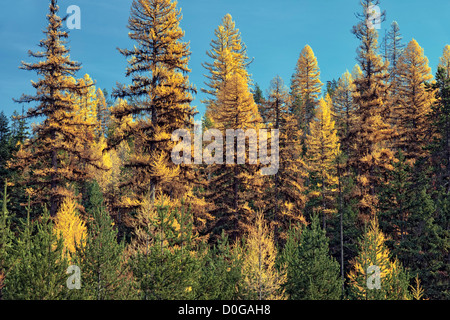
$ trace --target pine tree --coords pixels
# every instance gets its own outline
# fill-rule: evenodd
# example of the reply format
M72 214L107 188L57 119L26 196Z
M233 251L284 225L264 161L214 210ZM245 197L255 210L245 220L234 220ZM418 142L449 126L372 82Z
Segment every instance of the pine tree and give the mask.
M429 129L427 117L431 110L431 105L433 102L433 93L427 90L426 85L432 78L431 69L428 65L428 59L424 56L422 48L418 45L417 41L413 39L409 43L399 60L398 65L399 81L400 83L397 94L402 97L398 99L398 106L393 110L395 114L397 136L394 143L393 147L402 150L406 158L413 161L425 155L425 147Z
M338 140L337 131L335 128L335 123L332 119L331 108L331 100L328 95L325 99L321 98L319 102L319 107L316 114L316 118L310 123L310 134L307 134L307 138L306 142L307 150L306 156L309 174L309 198L318 201L318 210L323 214L323 228L326 229L326 223L327 217L336 213L336 203L335 198L338 182L335 161L339 153L340 146Z
M11 123L10 130L11 140L10 145L15 153L19 148L29 136L28 130L29 128L24 117L25 112L22 106L22 112L21 116L15 109L11 117Z
M400 241L402 241L407 232L406 228L408 223L408 218L414 205L412 201L413 189L414 182L412 178L412 168L406 161L406 159L402 151L398 151L393 165L393 169L388 173L387 182L380 192L380 203L379 207L380 211L380 225L382 230L389 238L386 243L396 255L396 249Z
M68 277L66 273L68 265L67 260L63 255L63 239L58 239L53 230L53 224L46 209L42 215L41 221L31 221L29 214L30 209L28 204L28 217L13 249L13 257L12 266L5 281L5 285L3 293L6 300L56 300L68 298L68 290L66 287L66 281Z
M392 126L396 126L399 119L394 110L400 103L401 96L400 89L401 82L400 77L399 62L405 46L402 42L402 38L397 21L393 21L385 37L385 50L386 54L385 61L389 63L388 71L389 75L388 83L389 83L386 102L391 113L391 118L390 123Z
M11 257L13 241L13 233L11 229L11 217L8 211L8 206L9 198L7 192L7 181L5 178L4 186L4 190L2 200L2 208L0 214L0 301L3 295L2 292L4 285L5 276L6 276L9 268Z
M4 177L7 177L10 184L8 193L10 199L15 199L9 203L9 210L14 223L21 219L26 218L26 214L24 212L22 204L27 202L26 194L25 191L26 187L14 182L17 182L22 174L20 170L8 167L8 162L6 161L4 172L5 173ZM21 146L28 137L28 127L25 120L19 114L15 109L11 117L11 122L9 133L9 155L10 158L5 160L8 160L19 150ZM22 108L22 116L24 115L24 111Z
M266 102L266 100L263 94L263 92L257 83L256 82L253 92L253 98L255 103L257 104L259 113L261 115L262 121L265 124L269 123L268 122L267 115L266 117L265 112L266 108L264 107Z
M386 239L379 227L376 219L372 219L366 229L364 236L360 239L358 256L350 262L352 269L348 275L349 285L349 297L353 299L364 300L407 300L410 298L408 290L409 282L408 275L403 268L400 262L396 259L392 259L390 253L385 244ZM379 270L379 287L377 287L376 272L377 267ZM373 288L368 284L373 284Z
M181 210L166 196L161 196L155 200L155 206L148 206L149 199L141 208L136 222L135 235L130 253L131 257L130 264L134 276L140 287L141 298L145 300L178 299L192 299L195 293L193 290L197 285L198 274L201 269L200 258L192 246L192 224L188 222L189 213Z
M302 50L298 59L295 72L292 77L291 84L291 93L293 96L302 99L298 111L300 118L301 127L307 134L310 122L313 118L315 109L318 104L318 99L322 89L322 83L320 80L320 72L314 52L308 44Z
M89 177L88 173L85 168L80 167L80 162L87 163L94 163L95 159L84 146L91 144L91 137L84 134L84 128L89 127L89 123L85 121L75 121L73 115L76 105L71 94L81 95L84 88L80 83L75 83L69 79L80 69L80 63L70 60L69 49L65 46L68 32L63 29L63 20L58 16L59 8L56 0L51 0L47 17L48 25L44 33L47 37L39 43L42 51L28 53L33 57L44 59L36 63L23 63L21 68L26 70L35 71L43 77L36 82L32 82L33 86L37 91L36 95L24 95L16 102L23 103L37 102L37 106L28 109L25 118L43 118L41 122L33 128L34 137L26 141L15 155L16 161L10 163L10 168L23 171L22 183L35 189L36 195L33 199L33 203L50 203L50 215L54 217L63 198L74 195L74 190L68 188L67 184L84 181Z
M233 245L231 245L224 231L213 248L205 247L206 252L203 257L201 269L197 286L194 290L195 294L195 299L203 300L235 300L241 297L242 285L242 264L243 260L242 245L238 242ZM198 251L202 251L201 247Z
M356 187L353 195L359 200L359 212L360 220L365 221L375 216L377 201L376 188L380 184L379 177L383 171L392 169L390 163L394 153L387 147L388 140L392 138L393 132L389 124L389 110L385 100L387 89L386 82L388 77L387 70L387 64L382 63L382 59L378 52L377 32L368 22L372 14L368 11L369 5L377 5L378 1L372 2L368 0L362 0L363 13L357 15L361 21L353 28L353 33L361 42L358 51L358 62L363 72L362 76L354 80L356 88L353 96L356 107L356 117L348 136L348 140L350 144L349 157L349 166L356 177ZM385 18L383 13L381 19Z
M87 236L83 246L78 246L76 255L74 259L81 269L83 276L83 283L82 290L75 292L75 297L90 300L121 300L130 298L134 298L133 290L133 283L130 278L129 272L129 268L126 263L124 254L125 246L125 242L117 243L117 231L114 226L114 223L105 208L100 188L96 182L89 184L89 195L90 193L89 205L85 208L92 215L92 220L88 226Z
M0 180L2 184L5 180L5 179L9 178L9 172L6 167L8 161L12 155L13 147L11 144L11 135L8 118L6 116L3 111L0 111Z
M431 127L431 142L429 147L431 154L431 159L434 170L434 174L437 185L442 189L445 194L450 194L450 80L444 68L439 67L435 78L436 82L430 87L435 93L435 102L432 106L432 110L430 115Z
M341 141L342 149L348 156L349 152L349 142L346 138L349 132L355 116L355 107L352 95L355 89L354 82L352 75L347 70L339 79L337 83L337 87L334 93L332 100L333 106L333 110L335 114L336 124L336 128Z
M329 255L328 239L325 234L325 230L321 229L318 214L313 214L311 224L307 227L301 228L293 226L290 230L288 240L282 255L282 259L287 265L287 281L285 287L287 293L292 300L335 300L341 298L341 291L342 283L340 277L339 263Z
M335 79L330 80L332 81L327 81L326 88L324 95L329 95L331 99L332 98L333 98L338 85L338 81Z
M424 281L424 297L435 300L439 300L448 299L449 295L448 285L449 279L448 251L450 246L448 234L448 218L450 210L448 196L444 194L442 198L436 196L429 184L431 174L428 169L418 174L411 183L415 188L411 188L408 195L409 197L410 208L408 208L408 218L407 223L404 228L404 234L400 241L396 241L393 245L392 253L393 251L406 269L413 275L417 276ZM417 168L413 171L417 172ZM434 201L433 197L437 197Z
M243 274L244 290L244 295L246 299L259 300L283 300L287 298L282 287L287 278L284 269L278 270L275 265L275 261L277 254L277 250L274 243L273 234L269 229L262 213L258 211L254 224L250 230L247 238L246 247L242 270Z

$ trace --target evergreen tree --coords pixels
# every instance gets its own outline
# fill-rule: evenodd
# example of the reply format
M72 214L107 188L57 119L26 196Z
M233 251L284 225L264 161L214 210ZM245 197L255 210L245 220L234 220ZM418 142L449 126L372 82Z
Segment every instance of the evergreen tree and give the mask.
M391 118L390 122L392 126L396 126L398 122L401 118L397 117L400 116L394 112L400 103L401 98L400 89L401 82L400 77L399 62L405 46L402 42L402 38L397 21L393 21L388 32L385 36L385 54L386 52L385 62L389 63L388 71L389 75L388 83L389 83L386 102L391 113Z
M333 111L335 114L336 124L336 128L341 141L342 149L348 156L349 153L349 146L350 142L346 138L351 128L355 115L355 107L352 95L355 89L354 80L351 74L347 70L339 79L337 83L337 87L335 91L332 99L333 107Z
M257 83L256 82L253 92L253 98L255 103L257 104L259 113L261 115L262 121L265 125L268 121L267 117L265 114L265 107L264 107L266 102L263 92Z
M140 297L145 300L167 300L192 299L195 294L194 289L197 285L201 266L199 253L194 251L192 245L192 223L190 228L186 216L189 217L188 212L180 211L166 195L155 200L155 207L145 204L141 207L137 222L140 226L135 228L136 233L131 253L130 265L134 276L140 287Z
M241 297L242 285L242 265L243 261L242 246L239 242L232 245L230 243L224 231L212 248L205 246L206 253L203 257L202 264L197 286L194 291L195 295L194 299L217 300L235 300ZM201 253L202 248L198 249Z
M18 147L17 148L18 143L24 144L23 143L28 137L28 128L24 115L25 111L22 107L22 112L21 116L15 109L11 117L11 145L15 147L15 151L17 151Z
M287 281L285 287L290 299L297 300L335 300L341 298L342 288L339 266L338 262L330 256L328 244L329 241L323 229L321 229L318 215L314 213L310 226L303 228L291 228L288 240L281 259L287 264Z
M110 113L109 110L109 106L106 100L105 95L99 87L96 92L97 102L97 120L100 126L101 132L100 132L103 137L107 134L109 122Z
M329 95L331 99L332 98L333 98L335 93L338 86L338 81L335 79L330 80L332 81L327 81L326 88L324 92L325 97L327 95Z
M11 230L11 218L8 211L8 206L9 198L7 192L7 180L5 180L4 185L4 190L2 200L2 208L0 214L0 301L3 295L2 290L4 286L4 281L10 266L11 255L12 251L11 251L13 243L13 233Z
M113 221L105 208L103 197L100 188L96 182L92 182L89 186L89 192L90 196L89 203L86 209L92 215L92 220L88 227L87 236L83 246L78 246L75 260L82 270L83 280L82 290L75 292L75 297L83 299L94 300L121 300L135 297L132 291L133 287L133 283L124 256L125 242L117 243L117 230L115 230Z
M403 38L401 34L399 25L398 25L397 21L393 21L390 26L390 29L387 34L387 59L389 62L389 71L391 84L394 80L397 75L397 69L400 58L403 52L405 46L402 42Z
M16 226L20 219L26 218L26 213L24 212L22 204L27 202L26 192L25 191L26 187L14 182L18 182L22 173L19 169L14 169L9 167L5 168L5 173L8 178L8 181L10 181L9 192L8 192L10 199L15 199L9 203L9 210L14 223ZM22 108L22 116L15 110L11 116L10 137L9 145L10 155L10 159L20 148L20 147L28 137L28 127L25 119L23 117L24 111Z
M436 76L436 82L430 87L435 93L435 103L433 104L430 116L431 126L431 134L432 140L429 148L431 152L431 159L434 170L434 174L437 185L448 195L450 192L450 78L443 67L439 67Z
M53 230L53 224L51 221L47 210L45 209L40 221L31 221L29 215L30 208L28 206L28 217L13 249L13 255L12 266L5 281L5 286L3 292L5 300L56 300L68 298L68 288L66 288L66 281L69 276L65 273L69 264L63 254L63 239L58 239Z
M0 180L1 182L0 187L9 176L9 172L6 167L7 163L11 156L12 150L11 140L11 135L8 118L6 116L3 111L0 111Z
M449 268L448 261L450 242L449 244L448 220L450 210L448 196L440 197L433 201L432 194L426 189L430 189L428 184L429 178L429 172L420 173L414 188L409 191L409 198L410 208L407 213L408 217L407 223L404 229L404 236L393 244L393 250L399 259L412 275L416 275L425 284L424 289L424 297L429 299L438 300L448 299L449 295L448 285L449 279Z
M380 224L382 231L390 238L385 242L393 252L397 255L398 242L402 241L407 232L406 228L408 223L408 219L414 206L413 200L414 182L412 178L412 167L407 163L402 151L399 151L393 165L393 170L389 171L386 185L380 191L380 203L379 207L380 211Z

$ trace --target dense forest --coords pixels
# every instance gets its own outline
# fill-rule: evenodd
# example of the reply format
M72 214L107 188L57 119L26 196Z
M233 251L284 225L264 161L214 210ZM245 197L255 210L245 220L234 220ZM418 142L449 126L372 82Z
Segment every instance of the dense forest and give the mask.
M88 74L81 75L81 64L70 57L69 34L56 0L50 0L44 37L39 43L39 51L28 53L33 62L22 62L20 68L30 72L34 94L17 97L16 104L29 107L15 112L11 118L0 112L0 299L76 299L99 300L121 299L252 300L449 300L450 136L450 45L444 45L437 72L433 75L423 49L416 40L403 41L399 25L394 21L383 39L372 25L373 13L368 9L379 2L362 0L351 31L359 42L355 64L338 79L321 82L319 64L312 48L306 44L292 65L293 74L288 87L280 76L275 76L264 91L247 72L252 61L233 18L227 13L216 30L204 63L205 82L200 89L205 95L201 126L193 120L199 112L191 105L198 89L189 81L190 47L180 26L182 15L175 0L133 0L128 21L128 35L135 45L118 50L127 62L125 73L130 83L119 84L111 90L101 89ZM250 152L244 152L245 162L220 154L216 136L212 147L211 128L224 135L229 130L267 130L271 142L277 134L278 170L269 176L260 173L267 163L250 160ZM203 158L215 158L216 162L194 161L196 151L179 153L186 162L174 164L173 151L179 142L173 139L173 133L181 128L202 136ZM237 136L232 138L232 148L237 148Z

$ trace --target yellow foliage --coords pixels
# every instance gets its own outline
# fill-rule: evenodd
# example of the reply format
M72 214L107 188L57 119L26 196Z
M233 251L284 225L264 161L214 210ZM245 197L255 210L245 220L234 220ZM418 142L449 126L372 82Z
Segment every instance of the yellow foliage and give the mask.
M398 66L398 70L400 81L398 102L393 110L397 134L394 145L395 149L401 149L407 160L427 155L424 147L429 143L427 116L431 111L431 107L434 102L434 92L427 89L427 84L433 77L431 73L431 69L428 64L428 58L424 56L424 52L415 39L412 39L409 43L404 52L399 59Z
M58 211L55 219L54 232L58 237L63 239L65 255L70 259L71 255L76 251L77 246L84 246L87 238L87 229L85 223L79 215L78 213L76 201L72 198L65 198Z
M318 98L321 93L321 89L323 84L320 80L320 71L317 62L317 60L312 49L308 44L302 50L298 59L295 72L292 78L291 90L294 96L301 97L302 101L300 112L301 121L304 126L307 126L312 119L315 107L318 103Z
M327 211L334 212L333 196L338 182L337 177L337 168L335 163L336 158L340 151L340 146L335 123L332 119L332 114L331 109L332 105L330 97L327 95L325 99L321 98L319 102L319 107L316 114L316 118L310 123L310 134L307 134L306 144L307 148L307 152L306 157L311 179L316 179L317 190L311 189L309 196L314 198L320 195L322 198L322 210Z
M395 298L408 299L404 294L399 293L398 286L400 268L399 263L396 259L390 260L390 253L388 249L385 245L386 237L379 228L377 219L372 219L361 243L358 256L350 262L351 266L351 270L348 275L349 281L349 285L358 298L362 299L366 299L368 294L371 290L367 287L368 267L377 265L380 269L380 280L383 294L385 299L390 294L394 295L398 293L402 295Z
M259 212L256 217L254 224L250 230L247 240L247 247L245 252L243 268L244 282L247 293L259 300L283 300L287 298L281 286L286 282L287 276L283 268L279 273L275 266L275 261L277 253L273 237L273 233L269 230L266 222L261 212Z
M440 61L439 66L445 69L448 78L449 76L450 78L450 45L447 44L444 48L442 57L440 57Z
M209 72L208 79L211 80L207 83L208 89L202 89L202 91L211 95L215 98L221 87L229 76L233 74L238 74L247 82L250 78L246 69L248 62L248 58L245 45L242 41L239 29L237 29L231 15L227 14L223 17L222 22L214 32L215 38L211 43L211 49L206 53L214 61L203 65ZM207 106L207 113L208 117L215 114L209 108L214 100L210 98L203 101Z
M420 279L419 278L417 274L415 278L414 277L415 282L415 286L410 285L412 295L414 300L422 300L423 298L424 293L424 289L422 288Z

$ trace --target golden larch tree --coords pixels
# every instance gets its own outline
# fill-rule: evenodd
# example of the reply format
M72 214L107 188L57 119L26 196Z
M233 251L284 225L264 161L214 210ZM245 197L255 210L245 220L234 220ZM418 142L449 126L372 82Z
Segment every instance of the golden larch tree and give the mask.
M351 75L353 80L361 78L363 75L363 73L360 66L358 65L360 64L355 64L355 65L352 70Z
M232 74L237 73L249 82L250 78L246 68L250 62L247 54L247 50L245 45L241 38L241 35L234 22L230 14L226 14L222 19L222 23L218 26L214 32L215 38L210 42L211 49L207 51L208 57L212 59L212 62L206 62L201 65L207 70L208 74L205 75L209 81L204 84L208 87L201 90L209 96L201 102L207 106L207 116L210 115L209 107L216 97L218 91L228 77Z
M64 255L70 260L73 256L78 248L85 246L87 238L87 230L85 222L79 214L77 209L78 205L75 199L71 198L65 198L60 207L57 213L53 230L57 237L63 239L64 249Z
M268 96L261 105L262 110L264 114L269 128L279 130L279 168L276 174L265 178L265 183L268 187L266 193L264 211L274 231L274 235L276 243L284 243L287 238L287 232L291 224L306 222L304 221L303 211L306 201L304 182L306 175L305 165L301 156L302 152L302 146L301 141L302 135L302 131L298 129L295 116L290 109L290 96L282 78L277 75L271 82L268 92Z
M99 129L97 125L98 124L97 111L98 100L96 90L95 83L88 74L85 74L83 78L77 80L82 87L82 91L80 95L74 95L75 102L78 107L76 114L80 116L82 120L86 121L94 127L97 134Z
M227 162L226 147L222 148L224 152L222 163L209 165L206 170L209 177L207 199L214 204L210 212L215 218L212 228L214 234L219 235L223 228L233 241L246 232L251 221L253 209L249 207L249 203L257 204L262 197L262 188L263 182L262 177L258 171L260 167L255 163L251 164L247 152L242 153L245 158L245 164L238 164L237 137L233 137L233 153L232 157L233 163ZM253 129L256 133L261 121L257 106L249 89L247 79L236 73L228 76L217 94L217 100L210 105L211 117L216 129L221 132L224 144L226 141L227 130L244 130ZM252 145L256 142L249 138L249 149L258 146Z
M244 294L247 299L264 300L283 300L287 298L283 288L282 288L287 278L285 270L283 266L278 271L275 264L277 252L272 232L265 221L263 213L259 212L254 220L253 226L249 231L247 238L242 270L244 279Z
M291 84L291 93L295 98L300 100L299 110L297 111L300 118L301 127L306 133L310 122L314 116L315 109L318 104L318 100L322 89L323 84L320 80L320 70L318 66L317 60L312 49L308 44L302 50L298 59L295 71L292 77Z
M359 217L361 221L367 221L371 217L375 216L378 199L375 191L380 184L379 179L383 171L392 169L393 152L388 147L388 141L393 138L394 132L389 123L390 111L386 102L388 73L387 72L387 64L383 63L382 58L378 53L378 32L369 22L371 18L370 6L378 4L367 0L361 1L362 13L358 14L360 21L353 29L353 33L361 42L359 47L357 60L362 70L362 76L354 79L355 89L353 97L356 108L354 124L350 128L348 136L349 146L349 155L348 164L356 178L354 192L354 196L358 201ZM380 18L384 19L384 13Z
M128 37L136 43L132 49L120 49L120 53L129 60L125 75L132 78L131 84L125 85L120 84L113 92L113 96L129 100L115 106L110 111L118 124L109 142L110 147L118 146L123 140L130 142L130 154L125 163L125 176L121 186L125 193L117 206L126 211L138 209L141 205L144 197L149 196L153 202L157 195L163 193L179 199L191 191L193 180L192 175L192 166L174 164L171 159L171 153L176 143L170 139L176 129L193 129L193 116L197 113L190 104L197 89L189 82L189 70L188 64L190 57L189 43L183 41L184 33L180 26L181 10L177 8L177 2L170 0L134 0L132 4L128 27L130 31ZM199 212L199 217L208 218ZM189 200L196 201L195 196Z
M328 217L336 212L335 194L337 191L338 180L335 162L340 150L340 146L335 123L332 119L332 114L331 110L332 106L331 98L327 95L324 100L322 97L319 101L319 107L315 117L310 125L310 134L307 134L306 145L307 150L306 154L306 158L309 175L309 199L317 199L320 203L320 210L323 215L323 229L326 229L326 221Z
M443 67L446 72L448 78L449 77L450 79L450 45L447 44L444 48L442 57L440 57L439 67Z
M80 70L80 63L72 61L69 54L70 50L66 46L66 42L69 35L63 28L63 19L58 16L59 8L56 0L51 0L47 17L48 25L44 33L47 37L39 43L41 51L35 52L30 51L29 55L43 60L36 63L22 63L21 69L35 71L42 77L36 82L32 81L32 85L36 90L36 95L24 95L16 102L23 103L38 103L35 107L29 108L24 118L39 118L40 122L33 127L33 138L25 141L15 156L15 161L10 163L10 168L16 169L22 172L20 183L24 184L34 189L33 203L49 203L51 216L55 216L61 201L65 198L74 196L74 183L85 181L90 178L90 174L85 164L96 165L97 158L91 153L91 148L85 148L93 142L93 136L85 134L91 124L87 121L79 117L73 117L78 107L73 95L82 96L86 86L70 79Z
M423 49L419 45L416 40L412 39L409 43L399 60L398 66L399 78L399 97L398 102L393 111L396 115L394 118L396 119L395 127L397 131L394 148L401 150L405 156L407 160L414 160L426 154L426 150L424 148L428 143L427 139L428 123L427 115L431 112L431 107L434 100L434 93L426 89L426 85L432 78L431 69L428 65L428 60L424 55Z
M354 299L363 300L405 300L410 298L407 290L409 282L401 264L397 259L391 257L390 251L385 244L386 239L384 234L379 228L377 219L373 219L366 227L366 231L360 241L358 256L353 259L350 263L351 269L348 275L350 297Z
M106 136L108 130L109 120L109 111L105 96L103 92L99 87L96 92L97 100L97 119L101 129L101 134L102 136Z

